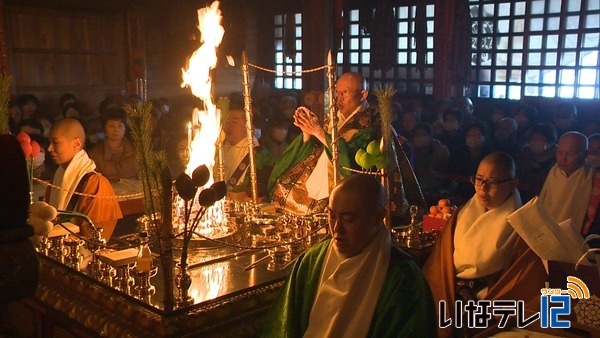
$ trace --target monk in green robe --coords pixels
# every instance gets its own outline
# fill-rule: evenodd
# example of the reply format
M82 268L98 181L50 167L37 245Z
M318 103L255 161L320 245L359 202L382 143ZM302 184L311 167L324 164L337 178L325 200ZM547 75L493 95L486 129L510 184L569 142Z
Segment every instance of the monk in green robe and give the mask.
M333 187L333 172L331 146L332 142L330 124L327 120L321 125L316 115L305 107L299 107L294 114L294 123L303 132L291 143L273 169L267 186L273 203L276 207L295 214L308 214L322 212L327 205L329 193ZM351 174L346 168L360 169L353 158L359 149L364 149L371 140L379 140L381 136L381 123L378 115L367 102L368 92L364 77L358 73L350 72L341 75L336 84L336 105L338 109L338 122L337 126L339 137L338 141L340 174L344 177ZM426 209L425 202L409 162L397 138L393 137L396 159L392 162L396 173L391 193L393 204L392 212L400 214L408 212L409 203L419 205L422 210Z
M429 287L418 267L411 258L392 245L389 232L383 224L383 219L386 213L386 193L382 185L372 175L356 174L346 178L333 190L329 203L329 228L332 238L311 248L296 262L266 320L261 335L268 337L436 337L435 309Z

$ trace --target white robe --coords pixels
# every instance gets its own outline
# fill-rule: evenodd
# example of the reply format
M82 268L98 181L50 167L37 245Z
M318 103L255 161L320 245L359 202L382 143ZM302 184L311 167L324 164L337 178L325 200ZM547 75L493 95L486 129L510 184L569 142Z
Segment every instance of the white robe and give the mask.
M480 203L476 196L472 197L458 213L454 237L454 263L458 278L469 279L481 278L503 270L509 262L511 256L510 251L518 236L511 225L507 222L506 217L522 205L518 191L516 189L509 198L501 205L496 208L488 210Z
M88 172L92 172L96 167L94 161L89 158L87 153L82 149L77 153L69 163L66 168L59 166L54 175L52 183L57 186L59 186L64 189L52 189L50 193L48 204L52 205L58 210L65 210L70 200L80 181Z
M308 327L303 337L365 337L368 332L379 294L383 285L388 268L391 252L391 242L390 235L386 228L382 226L376 237L359 255L347 258L338 252L333 242L329 246L321 273L317 292L310 315Z
M589 201L592 191L594 171L587 163L568 177L555 163L547 177L539 197L545 208L555 220L558 224L570 218L575 229L580 230L585 218Z

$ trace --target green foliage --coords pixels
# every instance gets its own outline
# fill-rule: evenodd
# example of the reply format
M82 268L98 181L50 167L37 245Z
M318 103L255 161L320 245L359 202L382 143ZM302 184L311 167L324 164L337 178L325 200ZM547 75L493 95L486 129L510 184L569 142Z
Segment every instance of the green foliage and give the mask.
M166 154L162 151L154 151L154 144L152 139L151 118L151 112L153 107L152 102L148 101L138 105L125 104L124 108L127 114L128 124L130 126L132 138L136 149L136 159L138 175L143 187L146 215L157 215L161 213L162 199L163 195L161 181L161 175L167 168L167 161ZM159 223L154 221L156 229L155 230L158 235L159 232Z

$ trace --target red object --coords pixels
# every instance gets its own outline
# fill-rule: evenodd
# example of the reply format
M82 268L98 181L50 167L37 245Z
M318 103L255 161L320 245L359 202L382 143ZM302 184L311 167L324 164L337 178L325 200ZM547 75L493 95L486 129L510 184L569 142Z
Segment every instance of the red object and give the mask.
M446 224L447 220L443 219L444 218L439 218L428 216L423 216L423 232L429 231L430 230L441 231L444 227Z
M34 140L30 143L32 149L31 152L31 157L36 157L41 151L40 145Z
M31 138L30 137L26 132L22 131L20 131L16 136L17 140L19 140L19 142L25 141L29 144L31 142Z
M20 140L20 144L24 154L26 158L31 156L32 151L32 147L30 143L25 140Z

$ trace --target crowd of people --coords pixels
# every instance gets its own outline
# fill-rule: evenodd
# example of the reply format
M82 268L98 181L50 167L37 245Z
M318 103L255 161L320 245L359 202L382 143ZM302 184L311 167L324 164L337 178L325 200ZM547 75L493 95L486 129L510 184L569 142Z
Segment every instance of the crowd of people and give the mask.
M255 99L254 143L260 195L285 211L301 214L328 211L331 238L309 249L295 264L262 329L263 336L436 336L436 304L446 300L444 312L454 317L454 300L533 299L544 286L547 276L541 261L506 221L506 217L536 195L557 223L569 219L582 236L600 233L600 136L591 123L579 127L575 105L561 103L554 108L551 121L541 122L534 106L520 106L513 114L508 107L497 105L490 113L478 112L469 98L441 99L435 112L428 112L420 100L404 111L398 101L394 103L395 120L391 126L382 126L379 115L367 99L369 92L364 78L359 73L344 73L336 84L339 156L341 183L334 187L332 177L331 124L307 107L299 106L294 95L275 100L271 96ZM66 94L60 99L62 113L57 120L37 111L37 98L23 94L11 108L11 131L32 134L52 161L36 158L36 174L63 189L46 189L45 200L59 209L79 211L89 216L108 240L122 214L115 199L95 199L90 196L114 194L110 181L136 177L135 149L127 135L127 119L119 103L108 99L100 103L98 114L88 115L79 110L76 97ZM422 270L410 257L393 246L383 218L401 215L411 205L423 206L443 197L462 205L446 224ZM250 196L249 155L246 116L239 96L233 95L222 122L224 135L222 156L217 157L231 198ZM156 149L166 150L174 178L182 171L190 155L181 114L191 114L195 103L192 99L176 114L166 99L155 100L152 129ZM354 155L392 126L394 178L386 188L372 175L352 172L358 165ZM451 327L437 329L439 337L461 335ZM83 234L90 237L90 229L83 223ZM132 96L130 103L141 103L140 97ZM74 190L88 195L73 195Z

